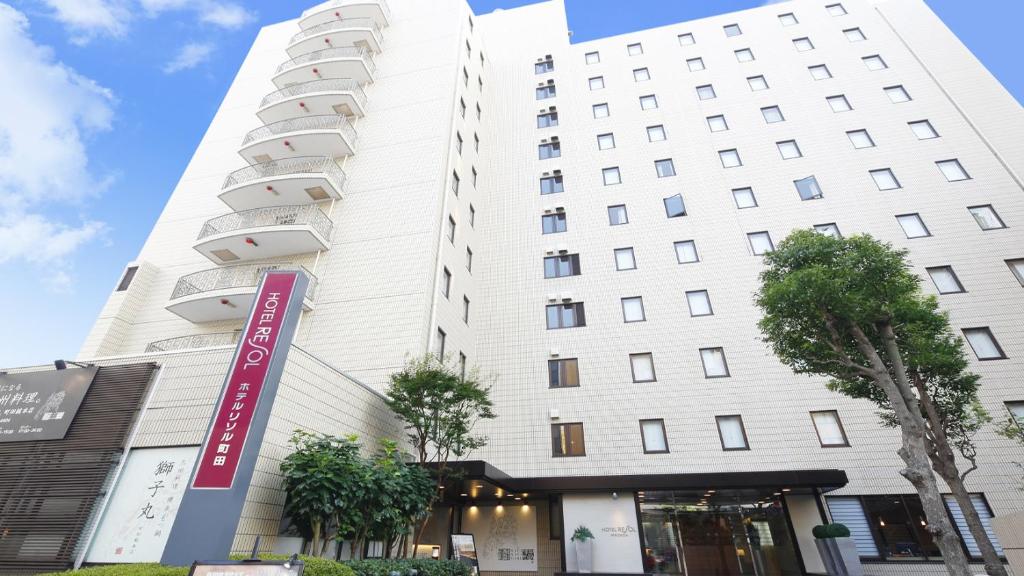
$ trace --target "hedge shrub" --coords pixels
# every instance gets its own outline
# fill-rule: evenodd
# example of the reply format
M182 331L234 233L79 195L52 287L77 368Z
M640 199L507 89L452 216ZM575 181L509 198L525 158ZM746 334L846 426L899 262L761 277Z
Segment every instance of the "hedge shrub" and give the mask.
M337 562L332 559L301 555L298 557L303 561L304 565L303 576L355 576L353 570L345 564ZM291 555L260 554L259 559L266 560L283 561L289 559ZM233 560L244 560L250 556L244 555L233 555L229 558Z
M460 562L449 560L415 559L373 559L338 562L331 559L307 556L299 556L305 565L302 576L390 576L395 571L401 576L412 576L415 570L416 576L470 576L470 570L468 566ZM165 566L154 563L138 563L136 564L117 564L84 568L76 572L56 572L37 576L188 576L189 567L179 567ZM260 555L261 560L287 561L290 555ZM242 560L249 557L246 555L232 555L231 560Z
M354 571L356 576L390 576L391 572L396 572L401 576L410 576L415 569L418 576L469 576L470 570L468 566L460 562L451 560L438 560L419 558L417 559L373 559L348 561L347 563Z
M189 567L179 567L165 566L155 563L137 563L135 564L116 564L83 568L76 572L56 572L37 576L159 576L188 576Z
M849 537L850 533L849 528L840 523L828 524L815 526L812 530L813 537L820 539Z

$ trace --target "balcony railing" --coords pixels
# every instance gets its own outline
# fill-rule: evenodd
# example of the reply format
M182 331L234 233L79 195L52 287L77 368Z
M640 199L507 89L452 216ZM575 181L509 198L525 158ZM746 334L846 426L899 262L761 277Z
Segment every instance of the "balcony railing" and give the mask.
M359 58L371 73L375 70L375 64L370 51L363 47L356 47L341 47L329 48L316 51L301 55L283 63L277 69L276 74L280 74L286 71L302 65L323 60L342 58Z
M145 350L146 353L160 352L168 352L180 350L206 348L233 345L237 343L240 333L238 332L227 332L221 333L199 334L166 339L150 343Z
M326 22L299 32L292 37L289 44L294 44L300 41L315 35L336 30L357 29L369 29L378 43L382 42L382 37L380 28L374 20L370 18L346 18L348 19L335 20Z
M296 205L253 209L230 213L207 221L199 234L198 241L214 235L265 227L307 225L311 227L325 239L329 239L333 224L326 214L315 205Z
M244 139L242 144L243 148L250 143L280 135L295 132L317 130L339 130L352 146L356 138L356 132L344 115L317 115L290 119L272 123L249 132Z
M221 189L226 189L266 178L296 174L325 174L336 190L340 191L344 184L346 176L342 169L332 158L326 157L311 156L285 159L252 165L229 174Z
M342 7L353 4L359 4L364 2L349 0L331 0L331 1L323 3L306 10L302 14L302 19L310 15L316 13L333 8ZM384 14L387 21L391 22L391 13L388 5L384 0L380 0L374 3L379 4L381 10Z
M363 108L367 101L365 93L357 81L353 79L324 79L307 82L290 86L267 95L260 104L260 109L289 98L313 93L328 92L352 92L355 100Z
M212 291L232 289L256 288L265 272L278 269L285 270L297 268L288 264L282 265L254 264L214 268L200 271L181 277L178 281L171 295L172 300ZM309 286L306 293L306 299L312 300L315 294L317 279L307 270L303 267L297 267L306 274L309 279Z

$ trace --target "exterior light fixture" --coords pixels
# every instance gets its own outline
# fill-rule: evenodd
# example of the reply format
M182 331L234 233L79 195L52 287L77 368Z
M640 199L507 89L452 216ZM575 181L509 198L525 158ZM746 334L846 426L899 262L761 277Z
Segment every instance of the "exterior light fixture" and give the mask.
M294 148L290 142L291 141L285 140L283 143L285 147L287 147L289 150L294 151Z
M254 247L258 247L258 243L252 238L250 237L246 237L245 239L245 243L250 245Z

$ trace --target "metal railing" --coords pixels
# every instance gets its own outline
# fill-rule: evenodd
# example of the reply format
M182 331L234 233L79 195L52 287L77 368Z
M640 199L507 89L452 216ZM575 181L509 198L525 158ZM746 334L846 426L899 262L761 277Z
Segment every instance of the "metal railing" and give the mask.
M306 10L302 14L303 19L313 14L334 8L344 7L345 5L374 3L379 5L387 21L391 23L391 13L388 4L383 0L365 1L367 0L333 0L325 2Z
M363 47L341 47L329 48L316 51L301 55L283 63L279 66L275 74L280 74L286 71L305 64L333 59L350 58L359 58L372 74L375 70L375 63L369 50Z
M356 29L369 29L373 35L378 44L382 43L383 39L379 25L371 18L344 18L346 19L328 21L301 31L293 36L288 45L293 45L307 38L323 33L337 30Z
M329 239L333 224L326 214L315 205L296 205L259 208L230 213L207 221L200 232L198 240L219 234L262 227L305 225L310 226L325 239Z
M350 145L354 146L356 138L355 130L344 115L319 115L315 116L308 116L280 121L269 124L251 131L246 135L242 144L242 148L253 142L288 133L311 130L339 130L348 141Z
M315 294L317 282L317 278L304 267L285 264L278 265L270 264L250 264L207 269L180 277L171 295L171 300L177 299L192 295L219 290L257 287L262 277L264 272L272 270L302 270L309 279L309 286L306 293L306 299L312 300Z
M339 79L328 79L316 80L293 85L287 87L267 95L260 104L260 109L289 98L302 95L321 92L352 92L355 100L361 107L365 106L367 98L359 83L353 79L343 78Z
M145 350L146 353L160 352L168 352L180 350L206 348L232 345L237 343L241 332L237 332L213 333L184 336L157 341L149 343Z
M226 189L265 178L289 175L312 174L323 174L330 180L335 189L340 192L345 182L346 176L341 167L330 157L311 156L284 159L252 165L233 172L227 176L221 189Z

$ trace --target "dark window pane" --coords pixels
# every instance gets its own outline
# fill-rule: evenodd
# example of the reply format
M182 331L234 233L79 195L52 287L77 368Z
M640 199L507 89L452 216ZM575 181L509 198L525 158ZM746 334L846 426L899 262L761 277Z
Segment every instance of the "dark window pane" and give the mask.
M686 216L685 208L682 196L678 194L664 199L665 208L666 208L667 217L671 218L675 217Z

